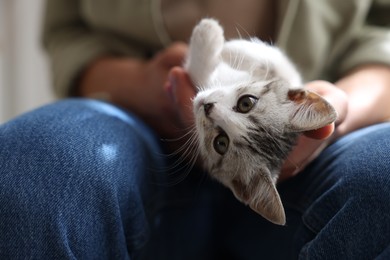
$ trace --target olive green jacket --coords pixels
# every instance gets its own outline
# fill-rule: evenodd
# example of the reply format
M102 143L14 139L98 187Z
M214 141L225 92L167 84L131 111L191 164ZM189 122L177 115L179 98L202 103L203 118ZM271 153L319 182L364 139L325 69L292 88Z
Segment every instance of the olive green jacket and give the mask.
M278 5L279 19L277 24L278 30L275 44L282 48L298 67L302 73L305 80L323 79L333 81L355 67L367 63L375 63L390 64L390 0L342 0L338 1L324 0L279 0ZM44 45L51 59L55 91L61 97L69 95L71 89L80 73L88 63L100 56L108 54L148 58L155 52L169 44L159 12L158 0L47 0L43 37Z

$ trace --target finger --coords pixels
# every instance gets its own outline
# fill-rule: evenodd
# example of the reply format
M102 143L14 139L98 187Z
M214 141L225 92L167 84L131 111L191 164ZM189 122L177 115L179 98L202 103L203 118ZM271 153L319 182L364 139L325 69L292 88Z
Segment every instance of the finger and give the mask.
M160 57L163 65L170 69L171 67L178 66L182 66L187 53L188 47L185 43L178 42L173 44L166 49L162 52Z
M310 138L320 140L326 139L332 135L335 129L334 124L330 124L328 125L323 127L319 129L308 131L304 132L304 135Z
M182 68L178 68L171 71L176 79L176 81L177 85L175 90L176 102L179 109L181 111L182 117L185 121L187 119L192 121L193 117L192 100L195 95L195 91L192 85L188 75Z
M192 99L196 93L194 88L188 75L185 70L181 67L175 67L171 69L168 77L170 82L166 85L170 94L169 94L172 98L178 110L179 115L183 123L188 126L193 124Z
M325 81L318 80L310 82L305 85L306 88L315 92L320 95L328 101L334 107L338 114L338 117L335 123L338 125L343 122L347 114L348 110L348 97L345 92L329 82Z
M320 95L324 96L335 87L332 83L326 81L320 80L315 80L317 81L312 81L305 84L305 88L306 88L315 92Z
M327 141L311 139L303 135L299 138L297 146L291 151L281 170L279 180L281 181L288 178L293 176L302 171L313 159L317 157L320 152L325 148L328 142Z

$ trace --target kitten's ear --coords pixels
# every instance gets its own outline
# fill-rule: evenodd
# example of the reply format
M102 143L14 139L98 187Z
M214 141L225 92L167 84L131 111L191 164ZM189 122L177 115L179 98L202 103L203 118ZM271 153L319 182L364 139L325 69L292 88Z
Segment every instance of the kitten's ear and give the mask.
M318 129L327 125L333 122L337 119L337 113L331 104L327 102L324 98L317 94L308 90L300 89L288 90L288 99L293 102L294 108L291 112L290 122L292 130L301 131L305 131Z
M262 172L255 175L250 178L247 183L244 183L242 179L237 178L232 181L232 189L234 194L239 200L245 204L250 206L250 208L265 218L273 223L280 225L285 225L286 220L283 206L279 195L277 191L274 183L268 170L263 170L267 172Z

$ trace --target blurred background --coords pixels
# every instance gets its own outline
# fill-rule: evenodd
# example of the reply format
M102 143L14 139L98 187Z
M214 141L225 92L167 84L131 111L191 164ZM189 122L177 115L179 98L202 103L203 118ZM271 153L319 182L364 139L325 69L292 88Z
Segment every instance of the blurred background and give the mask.
M0 124L20 114L42 105L50 102L54 100L54 96L50 88L50 75L48 67L47 58L43 52L40 38L41 30L41 24L43 16L44 0L0 0Z

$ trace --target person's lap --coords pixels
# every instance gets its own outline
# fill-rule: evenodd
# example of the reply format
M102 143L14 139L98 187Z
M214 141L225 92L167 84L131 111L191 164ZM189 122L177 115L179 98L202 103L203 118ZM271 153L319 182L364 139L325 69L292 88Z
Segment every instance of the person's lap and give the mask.
M128 251L144 259L231 259L288 258L302 251L301 256L331 257L330 252L339 255L354 253L363 258L364 253L378 256L389 244L390 224L389 202L390 162L388 155L390 151L390 124L380 125L358 131L338 141L326 149L302 174L279 185L287 215L287 226L281 227L269 223L236 200L229 190L212 180L202 171L194 170L184 178L178 173L171 175L159 169L164 158L152 133L133 116L107 104L85 100L67 100L45 107L16 119L0 127L0 217L0 256L33 256L89 258L103 257L129 258ZM175 179L183 179L173 186Z
M1 258L65 259L69 258L92 259L111 257L122 259L127 258L128 250L133 251L140 248L145 244L149 230L144 204L153 207L153 201L145 201L144 198L149 198L147 185L158 181L158 176L147 174L162 161L158 145L151 132L135 118L113 106L100 102L88 100L66 100L39 109L21 116L5 124L0 127L0 252Z
M390 159L390 123L384 123L359 130L342 138L331 145L298 176L282 183L278 187L287 213L287 225L282 227L268 222L235 199L231 192L206 178L201 185L191 187L189 190L199 190L197 196L193 196L190 209L194 211L196 202L203 206L207 205L206 209L201 207L197 211L182 219L180 214L173 216L167 234L179 237L181 243L167 243L162 245L166 251L175 252L164 259L290 259L299 257L305 259L367 259L376 257L389 258L390 232ZM185 222L180 226L175 223ZM206 193L209 197L203 198Z
M302 239L301 245L305 244L300 253L301 258L310 258L321 259L325 258L360 259L371 259L380 255L386 259L390 257L389 253L385 253L385 248L390 245L390 185L390 124L386 123L365 128L354 132L342 138L326 149L297 179L293 180L284 187L288 191L283 195L294 198L295 207L303 213L303 228L297 233ZM297 196L293 196L294 192Z

